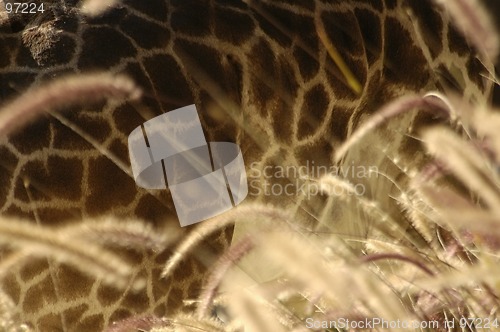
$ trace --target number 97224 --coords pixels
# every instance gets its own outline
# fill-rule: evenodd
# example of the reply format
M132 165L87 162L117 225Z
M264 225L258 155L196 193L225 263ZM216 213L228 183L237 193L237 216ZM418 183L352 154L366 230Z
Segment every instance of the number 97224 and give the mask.
M43 13L44 11L44 5L43 3L39 4L33 3L25 3L15 2L13 3L5 3L5 9L7 13L22 14L30 14Z

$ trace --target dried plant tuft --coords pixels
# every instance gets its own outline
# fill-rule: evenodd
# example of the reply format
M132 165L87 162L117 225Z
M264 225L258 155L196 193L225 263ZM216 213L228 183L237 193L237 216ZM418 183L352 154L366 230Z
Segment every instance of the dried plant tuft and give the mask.
M107 217L94 220L83 223L79 223L64 227L58 231L69 237L82 239L89 242L120 247L142 250L146 248L156 251L161 251L176 241L180 235L179 230L172 227L159 231L154 229L149 225L142 221L117 219L108 215Z
M129 284L132 276L132 270L130 265L118 256L90 242L87 242L81 239L68 237L66 233L40 226L21 220L4 217L0 218L0 243L17 249L21 249L24 254L40 257L49 257L57 261L73 265L83 272L94 276L108 283L121 288ZM24 255L20 255L19 258L24 258ZM13 265L12 261L8 266Z
M85 0L81 5L81 10L84 14L92 17L93 16L98 16L102 14L111 8L116 6L120 1L118 0Z
M455 25L479 51L488 61L494 62L498 55L500 45L500 41L490 15L489 16L481 1L475 0L456 0L452 1L438 0L434 0L440 4L449 12L453 19L452 21Z
M118 99L136 99L140 97L141 91L130 79L124 76L117 76L106 73L98 73L96 74L88 74L72 75L60 78L44 85L31 89L16 99L0 109L0 135L6 135L20 128L45 112L54 110L62 107L84 102L89 103L109 98Z
M416 109L426 111L438 115L450 116L452 112L448 107L448 105L438 98L433 95L421 96L409 96L407 95L393 101L386 105L380 110L370 119L366 122L345 142L339 147L335 154L335 160L338 162L347 152L351 148L367 134L390 119L394 117Z

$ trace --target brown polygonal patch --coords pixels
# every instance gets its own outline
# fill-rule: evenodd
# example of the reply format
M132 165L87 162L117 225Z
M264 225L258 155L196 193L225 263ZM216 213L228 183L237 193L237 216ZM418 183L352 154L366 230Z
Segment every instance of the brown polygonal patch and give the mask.
M384 77L393 82L401 83L416 90L426 85L429 79L428 65L420 48L416 46L407 30L405 30L399 21L391 17L387 17L385 27L385 58Z
M57 278L58 296L63 299L68 301L89 296L91 290L94 283L93 278L89 276L84 274L79 270L78 271L75 267L64 264L60 264L62 265L57 266ZM78 280L78 283L75 283L75 280Z
M82 194L81 185L83 177L83 165L79 159L74 159L57 156L48 156L46 166L43 161L37 160L28 162L24 165L21 175L30 181L30 188L31 198L26 193L26 189L20 177L16 184L15 193L15 197L25 202L40 201L51 201L59 199L78 201Z
M302 139L309 135L312 135L320 124L324 122L328 109L329 97L323 86L317 84L304 94L304 102L301 108L301 117L298 125L298 139Z
M380 58L383 43L382 39L380 18L372 12L367 10L361 9L356 9L355 14L359 27L363 39L363 43L365 50L366 56L369 65L371 65Z
M174 9L171 18L171 26L173 30L182 34L199 37L208 35L211 31L211 10L209 1L205 0L174 0L170 2Z
M166 107L172 104L172 100L175 100L178 105L175 107L192 104L193 98L190 88L181 70L180 66L173 57L169 55L158 54L147 58L143 62L147 74L151 80L151 83L160 94L160 98L159 102ZM164 98L166 98L165 102L163 102Z
M274 89L274 97L272 101L269 105L271 108L270 110L273 117L273 123L274 135L277 140L285 144L289 143L292 136L292 117L293 107L298 91L299 85L294 75L294 68L283 56L278 63L278 77L277 77Z
M19 130L12 135L10 141L18 151L24 155L28 155L36 151L49 147L51 136L50 126L52 120L50 120L45 117L41 117L35 122L30 123Z
M120 24L120 29L137 43L141 48L148 49L167 47L170 37L170 33L168 30L153 22L149 22L137 16L130 14Z
M215 32L216 37L222 40L238 45L242 44L253 36L255 28L255 25L252 19L247 15L229 8L222 7L216 5L214 10L215 12L214 16Z
M102 156L100 157L91 159L89 163L89 186L91 190L86 199L85 206L87 212L91 215L99 215L106 212L112 211L114 207L125 206L131 203L134 199L137 191L135 181L111 162L108 158Z
M161 0L148 0L147 2L143 1L128 1L127 4L128 5L139 11L147 16L160 21L166 21L168 17L168 13L169 9L168 6L168 2Z
M128 39L121 33L114 29L107 27L100 26L98 27L90 27L83 32L83 41L81 55L79 58L78 65L80 69L108 69L120 63L125 58L132 58L137 55L137 51Z
M262 76L273 78L277 77L276 64L276 60L273 52L268 42L262 39L252 48L252 50L248 56L253 59L255 59L252 63L252 67L249 68L252 80L250 86L250 95L258 110L262 116L266 116L270 111L266 106L274 96L275 92L272 87L267 84Z
M52 304L54 304L58 301L55 289L53 283L49 274L41 281L31 286L26 292L22 307L24 312L29 313L34 313L39 312L42 308Z

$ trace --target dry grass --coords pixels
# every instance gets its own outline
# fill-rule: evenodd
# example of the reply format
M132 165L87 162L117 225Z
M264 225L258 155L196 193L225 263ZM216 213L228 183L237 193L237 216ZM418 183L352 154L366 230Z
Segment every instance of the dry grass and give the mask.
M457 328L467 319L478 318L495 322L499 306L500 276L498 261L500 245L500 216L498 212L500 193L497 179L496 158L500 152L495 145L489 145L491 154L485 154L476 142L484 141L487 132L489 142L498 142L500 132L477 128L468 128L467 132L483 133L476 137L461 137L449 128L440 127L427 129L422 136L428 151L445 166L446 171L434 173L433 177L423 174L416 175L402 205L416 229L427 242L422 245L401 239L400 235L381 228L367 239L364 253L353 252L342 238L334 234L320 235L292 228L288 222L273 223L274 227L255 233L232 248L214 268L212 277L205 287L206 291L199 300L198 319L211 319L211 307L227 307L231 315L226 325L219 327L221 331L230 331L242 326L252 331L303 331L309 317L319 321L333 321L348 317L357 322L378 318L389 321L426 322L434 321L440 324L439 330L444 330L444 321L453 322ZM282 277L264 284L257 284L237 292L215 294L220 284L238 282L233 279L223 279L230 268L238 269L239 263L256 247L266 254L262 259L279 265L283 272ZM200 239L232 220L236 222L266 222L266 216L284 220L290 218L271 207L244 205L217 219L218 223L199 225L196 237ZM320 181L327 195L332 186L355 190L344 180L329 176ZM496 114L483 108L468 110L489 122L497 118ZM376 205L362 197L360 203L371 214L383 218L383 211L377 211ZM455 190L454 181L458 181L469 190L465 193ZM471 123L481 126L481 122L473 114ZM186 248L192 246L192 240L186 239ZM451 182L444 177L452 175L455 180ZM494 323L488 330L498 330ZM185 248L177 252L184 256ZM421 180L424 175L428 181Z

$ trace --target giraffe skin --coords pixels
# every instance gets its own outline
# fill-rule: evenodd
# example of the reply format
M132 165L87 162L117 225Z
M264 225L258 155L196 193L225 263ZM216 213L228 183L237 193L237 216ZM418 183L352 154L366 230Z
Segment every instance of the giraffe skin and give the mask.
M58 225L108 214L142 219L157 226L177 223L169 191L151 192L142 189L101 152L104 148L124 163L129 164L126 142L128 134L147 119L194 102L197 106L208 141L234 141L241 147L247 167L253 164L259 171L270 165L288 165L297 167L313 160L317 166L334 164L334 149L383 104L401 95L454 87L467 98L480 100L489 96L491 85L480 77L483 67L467 44L450 24L448 17L430 1L379 0L365 1L274 1L178 0L124 1L100 17L90 18L80 14L75 1L49 1L45 14L30 16L13 16L3 20L0 29L0 92L4 102L28 89L68 73L81 73L102 70L130 75L146 93L139 102L107 102L85 105L40 119L8 137L0 137L0 214L24 217L44 225ZM171 252L167 250L159 254L122 252L137 265L137 276L147 277L146 290L120 292L67 266L43 259L33 260L11 272L3 281L4 288L13 300L24 321L38 331L100 331L114 321L136 314L167 315L182 307L182 300L195 298L210 262L195 256L189 256L169 278L161 280L159 275L164 262ZM372 134L362 145L343 160L344 165L375 165L404 183L404 172L394 165L394 159L410 160L409 167L418 167L423 157L414 154L420 143L411 137L420 126L437 120L428 114L414 113ZM329 207L324 198L257 196L250 191L249 200L274 204L293 211L298 221L314 229L322 227L320 218L354 220L356 208L350 205ZM359 96L350 88L318 38L315 22L320 22L363 88ZM227 248L233 229L225 229L204 242L202 250L216 254ZM369 196L386 197L394 188L390 182L378 179L369 183ZM366 235L367 226L339 222L333 226L337 232L358 236ZM94 138L98 146L93 145L60 122L61 117ZM394 202L386 198L381 204L402 218ZM291 179L267 179L281 184ZM389 141L391 145L382 152L382 146Z

